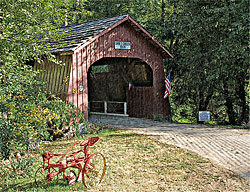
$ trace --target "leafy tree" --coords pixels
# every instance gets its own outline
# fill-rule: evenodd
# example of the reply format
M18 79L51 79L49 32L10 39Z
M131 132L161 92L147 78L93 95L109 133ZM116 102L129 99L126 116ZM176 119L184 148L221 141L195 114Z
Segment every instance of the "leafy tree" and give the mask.
M49 135L47 130L53 128L55 133L62 132L62 128L72 122L75 126L83 120L83 116L73 106L61 101L47 100L47 94L43 88L43 83L37 79L37 72L33 70L29 63L35 60L42 63L42 57L45 56L54 61L54 56L48 53L49 48L46 40L59 37L54 29L62 22L54 18L60 18L64 12L56 11L56 6L61 5L61 0L52 2L45 0L15 0L17 1L2 0L0 3L0 60L0 158L8 158L13 149L17 150L22 150L26 148L30 141L35 141L43 139L48 139Z
M190 1L181 0L178 4L181 10L178 15L177 34L178 43L174 49L175 58L170 66L174 70L175 74L174 89L176 93L175 98L175 103L183 104L194 105L194 116L200 110L206 110L212 107L215 108L225 107L230 124L240 123L247 119L248 113L248 106L246 98L246 88L249 81L249 73L246 72L249 68L248 46L249 26L249 21L246 0L236 1L226 1L222 0L218 1L200 1L196 0Z
M172 6L171 8L170 0L163 0L159 1L151 0L94 0L85 2L84 8L88 11L86 20L91 20L96 19L116 16L125 14L129 14L134 18L144 27L151 33L155 36L161 40L166 40L167 44L169 40L169 35L171 35L171 29L169 20L171 20Z

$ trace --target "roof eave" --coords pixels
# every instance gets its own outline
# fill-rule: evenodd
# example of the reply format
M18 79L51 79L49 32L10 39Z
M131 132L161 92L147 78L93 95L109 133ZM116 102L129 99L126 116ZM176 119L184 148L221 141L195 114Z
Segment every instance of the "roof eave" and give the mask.
M166 58L173 58L173 55L153 36L148 32L138 23L130 16L128 15L122 19L106 29L101 32L93 38L89 39L86 43L82 44L78 44L80 45L76 47L71 50L75 53L77 52L92 42L97 39L101 36L110 31L121 24L126 21L130 21L131 22L140 29L143 33L147 35L149 39L153 41L162 51L164 53L167 55Z
M122 19L106 29L101 32L93 38L88 40L87 42L78 46L73 49L71 49L75 52L77 52L92 42L97 39L101 36L110 31L119 25L126 21L127 21L129 16L128 15Z

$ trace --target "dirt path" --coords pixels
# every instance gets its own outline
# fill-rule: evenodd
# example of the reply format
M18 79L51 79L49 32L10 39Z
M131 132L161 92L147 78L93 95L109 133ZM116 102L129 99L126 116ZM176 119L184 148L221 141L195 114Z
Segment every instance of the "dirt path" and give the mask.
M240 130L214 127L210 127L198 125L168 123L153 121L148 119L108 117L92 116L89 121L95 122L99 121L103 124L108 124L116 128L134 131L138 133L156 137L163 142L183 148L196 153L203 157L210 159L214 163L224 167L249 180L250 180L250 130Z

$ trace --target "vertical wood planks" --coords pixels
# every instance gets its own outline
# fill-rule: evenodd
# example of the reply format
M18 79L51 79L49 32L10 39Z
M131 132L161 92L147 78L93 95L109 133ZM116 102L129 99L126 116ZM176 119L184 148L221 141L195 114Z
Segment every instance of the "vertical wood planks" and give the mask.
M108 31L110 32L105 35L106 36L106 40L107 44L106 42L106 49L105 47L106 51L106 57L111 57L112 55L111 51L112 53L112 38L111 31Z
M130 105L129 109L128 107L128 112L129 116L138 117L145 117L152 118L153 104L149 102L151 102L154 96L153 95L154 90L153 89L152 87L134 87L127 93L128 97L127 98L128 106Z
M76 106L78 106L78 96L77 98L78 92L78 82L77 84L78 80L78 54L79 56L78 52L74 54L75 60L75 64L74 62L72 69L73 67L73 104Z
M106 57L107 55L107 47L108 41L107 34L104 34L103 36L104 40L103 53L103 57Z
M50 77L51 72L46 76L55 79L55 82L59 82L68 72L70 76L67 92L68 91L67 100L73 103L84 112L86 120L88 117L88 89L87 74L89 67L97 61L105 57L111 57L138 58L144 61L152 68L153 74L153 87L137 87L127 92L128 112L129 115L140 117L152 117L152 114L162 113L164 111L162 102L162 97L164 90L162 91L164 84L163 62L163 58L156 48L145 35L142 35L141 32L136 31L134 27L129 22L124 22L96 39L78 52L73 54L71 60L63 58L68 64L60 73L58 68L54 66L54 69L49 68L49 71L53 71L58 74L53 77ZM114 43L115 41L131 42L131 50L114 49ZM60 90L60 83L56 89L57 83L49 86L54 89ZM81 84L83 87L83 91L78 90ZM66 87L64 87L64 91L66 91Z
M65 55L61 56L57 55L56 57L58 61L62 61L62 65L57 64L50 62L46 59L42 64L35 63L34 68L36 70L42 71L39 73L38 78L45 82L47 82L47 90L53 94L57 95L58 96L63 99L65 99L65 93L68 89L68 84L67 86L65 80L69 72L67 71L70 69L71 61L71 56L69 55Z
M118 28L117 29L117 41L122 41L122 37L120 36L122 36L122 32L120 27ZM116 54L117 57L121 57L122 53L122 50L117 49L115 50Z
M83 81L82 83L83 77L82 78L83 74L83 70L82 67L83 69L82 60L82 51L81 49L78 53L78 82L77 80L78 86L77 84L78 96L77 94L78 98L78 105L77 107L81 110L82 110L81 107L82 107L83 99L83 91L80 89L83 85Z
M63 65L62 67L59 63L59 65L56 65L55 68L55 91L57 96L60 96L60 92L59 91L61 82L60 81L60 75L62 74L63 70ZM60 56L58 56L58 60L61 61L62 59L62 57Z
M115 31L113 28L110 32L110 57L115 57L115 34L116 36Z
M88 71L91 64L90 61L91 58L90 53L91 53L90 50L90 45L89 45L87 46L86 47L86 52L87 50L86 54L86 58L87 70Z
M83 65L82 69L83 73L82 74L83 92L82 94L83 98L83 102L81 107L82 111L84 114L86 120L88 120L88 91L87 74L87 47L83 49L82 62L82 67Z
M61 97L59 98L64 98L64 89L63 91L64 85L64 76L66 68L65 59L65 57L61 56L60 59L62 61L62 65L60 68L59 66L58 75L59 73L58 78L59 78L58 83L58 95Z
M72 60L72 56L70 55L66 57L64 57L65 65L65 69L63 77L63 93L65 98L67 97L70 83L70 76L71 70Z
M78 51L76 54L76 60L75 75L75 92L74 94L75 106L79 107L81 100L81 93L79 89L80 86L82 82L81 81L81 74L82 76L81 71L81 51Z
M99 59L103 58L104 56L104 36L100 36L102 37L99 37Z
M67 101L73 103L73 68L74 66L76 61L75 60L75 54L72 54L72 61L70 69L69 80L68 86Z

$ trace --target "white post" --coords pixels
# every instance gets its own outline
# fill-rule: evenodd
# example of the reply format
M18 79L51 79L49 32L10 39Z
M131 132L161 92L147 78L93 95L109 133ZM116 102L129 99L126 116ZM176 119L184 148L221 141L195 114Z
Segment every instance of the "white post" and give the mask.
M107 103L108 102L104 101L104 112L106 115L107 111Z
M124 114L127 115L127 104L128 103L124 102Z

